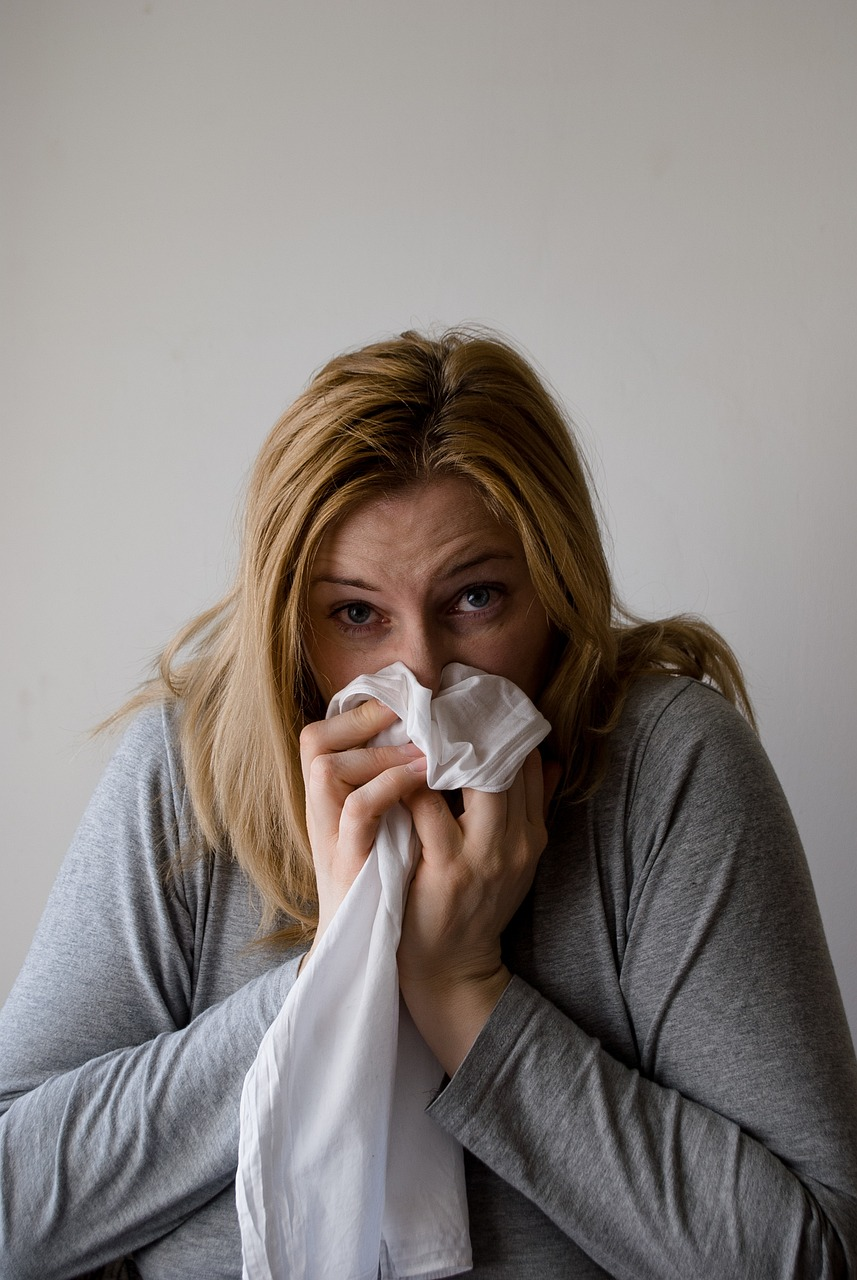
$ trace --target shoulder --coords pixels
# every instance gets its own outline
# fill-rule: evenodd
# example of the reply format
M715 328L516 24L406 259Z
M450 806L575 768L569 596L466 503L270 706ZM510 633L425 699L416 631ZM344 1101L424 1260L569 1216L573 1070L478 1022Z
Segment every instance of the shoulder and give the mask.
M131 773L138 775L141 768L147 772L162 772L177 791L185 785L179 743L179 724L180 710L176 704L156 703L142 709L127 724L116 746L109 766L121 775Z
M609 759L606 777L594 800L600 821L611 823L625 850L625 858L639 870L659 850L680 837L682 847L706 849L738 841L741 832L745 850L769 849L773 836L794 846L797 839L790 810L769 760L755 731L732 705L716 690L690 678L655 675L640 678L630 691L619 722L608 744Z
M93 812L102 817L105 806L111 809L115 816L124 812L143 823L164 824L171 830L185 827L188 816L186 787L179 742L179 710L175 704L158 703L144 708L129 723L116 746L90 804L88 815Z
M711 774L749 771L749 779L763 774L766 786L773 776L770 764L755 731L731 703L715 689L691 678L656 674L639 678L629 692L618 724L609 742L609 774L623 773L635 790L648 780L652 784L662 783L668 777L684 777L702 767Z
M737 736L756 741L755 732L733 705L716 689L690 677L656 673L640 676L632 685L627 695L614 737L616 743L631 742L649 744L649 739L667 735L679 735L683 737Z
M127 913L129 903L141 894L159 896L169 880L173 897L182 877L172 875L180 865L179 854L191 844L192 830L179 748L175 710L157 703L138 712L124 730L85 809L60 870L52 895L76 899L81 911L101 905L109 899L118 916ZM120 912L119 898L126 902Z
M132 915L138 922L166 911L172 920L161 924L179 932L197 928L213 912L218 918L212 933L237 938L236 947L249 944L258 929L261 907L258 896L226 841L215 850L209 847L196 820L184 768L181 745L181 703L158 703L144 708L129 723L88 806L65 863L68 869L91 885L110 884L126 898L122 911L130 928Z

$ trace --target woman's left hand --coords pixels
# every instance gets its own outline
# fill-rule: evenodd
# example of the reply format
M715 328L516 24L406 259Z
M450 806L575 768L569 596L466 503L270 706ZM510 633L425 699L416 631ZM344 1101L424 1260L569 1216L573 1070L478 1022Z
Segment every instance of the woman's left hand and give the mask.
M530 888L539 859L547 841L546 809L561 772L558 765L546 765L544 777L540 754L532 751L507 792L495 794L464 790L464 813L456 820L441 793L425 789L406 799L423 847L408 894L398 958L401 991L419 1031L450 1075L458 1067L512 976L501 960L500 935Z

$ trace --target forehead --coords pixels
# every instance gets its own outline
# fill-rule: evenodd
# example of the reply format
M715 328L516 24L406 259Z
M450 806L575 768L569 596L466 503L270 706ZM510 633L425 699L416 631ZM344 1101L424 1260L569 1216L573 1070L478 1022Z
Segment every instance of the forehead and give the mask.
M316 571L330 568L340 561L367 561L382 564L412 560L415 568L445 563L469 549L480 553L493 550L503 554L522 554L521 544L514 530L497 519L489 509L476 486L464 478L447 476L418 485L408 486L370 499L358 505L325 532L316 557Z

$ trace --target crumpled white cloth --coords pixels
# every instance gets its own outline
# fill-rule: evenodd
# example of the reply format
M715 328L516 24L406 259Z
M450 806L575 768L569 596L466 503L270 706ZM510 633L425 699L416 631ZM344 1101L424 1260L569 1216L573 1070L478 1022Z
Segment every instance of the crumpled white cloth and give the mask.
M397 804L381 821L373 850L264 1038L243 1087L236 1195L246 1280L364 1280L435 1279L471 1269L472 1262L461 1146L424 1114L442 1081L442 1069L420 1036L399 998L396 957L407 890L419 847L408 810ZM396 711L400 719L375 742L413 742L428 756L427 785L447 791L464 786L491 792L507 790L526 756L551 728L525 695L509 681L455 663L444 669L440 693L434 698L401 662L374 675L357 678L330 702L329 717L374 696Z

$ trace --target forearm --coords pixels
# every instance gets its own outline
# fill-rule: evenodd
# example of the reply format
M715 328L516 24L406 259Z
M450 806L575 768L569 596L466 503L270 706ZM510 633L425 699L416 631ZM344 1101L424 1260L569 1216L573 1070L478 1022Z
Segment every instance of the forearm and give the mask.
M494 973L475 979L451 975L437 979L402 983L402 992L412 1017L423 1038L449 1076L455 1073L472 1047L511 980L511 973L502 963Z
M229 1184L237 1166L240 1090L264 1033L278 1011L296 972L295 959L253 980L182 1028L132 1048L113 1051L54 1077L13 1102L0 1122L0 1256L4 1277L70 1277L108 1261L166 1233Z
M848 1196L801 1179L767 1149L726 1118L644 1078L603 1051L599 1045L519 979L513 980L465 1061L431 1109L433 1117L500 1176L538 1205L569 1237L611 1275L636 1280L694 1276L771 1278L843 1275L845 1265L855 1266L855 1208Z

